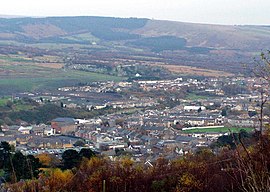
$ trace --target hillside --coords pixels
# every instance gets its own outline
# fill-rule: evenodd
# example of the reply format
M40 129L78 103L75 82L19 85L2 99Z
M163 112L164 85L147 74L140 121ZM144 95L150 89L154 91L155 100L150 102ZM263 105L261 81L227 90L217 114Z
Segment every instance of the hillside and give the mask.
M102 17L51 17L47 18L19 18L9 19L1 18L0 21L1 24L0 29L1 34L14 34L14 40L21 42L29 43L40 42L37 40L41 40L41 42L50 42L53 40L57 41L58 39L60 42L61 37L77 34L91 33L98 38L105 40L114 40L129 39L138 38L138 35L134 35L124 31L113 31L116 29L123 29L130 30L139 28L143 27L146 23L148 19L137 19L133 18L129 19L114 18ZM77 41L62 41L66 43L76 42ZM6 39L4 35L0 35L0 38ZM47 38L51 37L51 39Z
M161 21L151 20L142 28L138 29L134 31L134 33L148 37L173 36L183 38L187 41L187 46L196 47L209 47L215 49L225 49L232 50L230 49L245 51L254 51L267 48L270 41L269 37L270 33L270 27L264 26L236 26L220 25L198 24L187 23L168 21Z
M88 17L83 17L14 18L0 18L0 86L10 87L6 80L16 78L17 82L27 82L24 86L44 88L43 84L44 74L49 74L50 79L57 79L57 83L53 82L49 84L57 87L58 83L69 82L74 85L74 80L85 83L85 78L76 79L73 71L78 70L84 74L79 77L87 77L90 71L94 77L101 74L110 75L109 79L116 79L112 76L119 76L130 78L135 75L129 65L139 69L135 72L145 74L145 70L152 71L146 78L159 78L160 74L153 71L164 71L163 76L170 73L187 76L230 76L241 73L248 74L254 65L254 57L258 56L261 50L269 49L270 40L269 36L270 32L270 26L233 26L200 24L132 18ZM15 83L17 87L23 87ZM17 78L24 78L23 81Z
M199 24L169 21L151 20L147 19L127 18L93 17L59 17L37 18L14 18L0 18L0 39L11 39L26 43L41 42L50 42L53 40L61 40L65 43L73 43L71 42L84 43L74 40L64 41L68 36L72 35L90 33L97 38L103 40L112 41L127 40L142 39L146 37L152 37L171 36L185 39L187 47L204 47L216 49L231 49L245 51L254 51L267 48L269 44L270 26L239 26L219 25Z

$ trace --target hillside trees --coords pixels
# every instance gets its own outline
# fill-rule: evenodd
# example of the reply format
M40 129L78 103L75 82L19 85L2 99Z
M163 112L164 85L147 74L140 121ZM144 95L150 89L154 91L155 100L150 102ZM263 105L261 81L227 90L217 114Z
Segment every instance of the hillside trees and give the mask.
M55 155L51 154L43 153L44 154L40 154L35 157L38 158L40 162L42 165L42 167L49 168L47 167L52 168L54 168L60 165L60 161Z
M77 167L79 164L80 157L78 152L72 149L68 149L70 150L67 150L63 153L62 158L63 165L63 169L72 169L73 167Z
M269 191L270 185L270 171L269 169L270 165L269 160L270 155L269 150L269 135L262 135L257 143L249 147L245 147L244 145L239 146L234 152L231 157L232 163L226 165L223 170L229 175L233 178L236 183L234 184L238 187L239 191L256 192Z
M71 149L66 150L62 155L62 168L65 169L71 169L77 167L79 167L84 158L89 159L95 156L95 154L91 149L87 148L82 148L79 153L75 150Z
M122 157L113 162L106 158L102 157L93 157L91 151L87 149L79 153L72 150L67 150L66 155L63 154L63 160L68 161L74 164L63 170L55 168L50 168L41 173L38 180L34 179L27 181L23 181L8 186L10 190L15 192L28 191L75 191L79 192L88 191L101 191L106 187L106 192L120 192L124 191L137 192L146 191L153 192L172 191L191 192L195 191L202 192L230 191L234 192L243 191L255 191L253 192L266 191L270 188L269 170L270 154L269 150L270 144L270 134L266 133L259 142L254 138L249 138L252 145L246 146L242 140L246 133L242 132L238 137L238 141L235 145L235 149L233 150L226 146L219 149L219 153L213 153L211 149L204 148L193 154L188 154L183 157L171 160L161 157L151 164L139 163L134 161L128 157ZM91 158L81 158L88 156L82 154L90 154Z
M13 177L15 177L17 181L21 180L22 179L32 179L37 177L40 171L39 170L40 166L41 167L39 160L32 155L29 155L25 156L21 153L19 152L17 152L13 155L12 160L12 165L11 165L14 172L13 175L14 173Z
M21 152L17 152L13 153L12 151L12 147L6 142L1 142L0 148L1 146L0 155L1 153L0 167L4 172L4 180L14 182L16 182L22 179L32 179L37 177L39 173L39 169L41 165L38 159L31 155L27 155L27 156L23 155Z
M47 103L40 105L38 105L32 101L28 101L27 106L24 102L23 107L23 108L19 110L15 110L15 107L16 109L18 102L22 107L21 101L19 100L15 102L13 102L12 109L8 108L5 105L4 107L0 106L0 119L2 120L0 123L1 124L13 125L16 124L20 125L21 120L22 121L33 124L48 123L53 119L59 117L63 117L86 118L90 118L101 115L111 113L113 113L118 110L111 107L109 107L99 110L88 111L87 109L79 109L81 108L71 109L63 108L53 103Z
M80 165L75 169L63 171L57 169L53 169L41 174L38 180L17 183L9 186L14 192L21 191L75 191L79 192L90 191L102 191L106 184L106 192L122 192L128 191L133 192L150 191L148 192L167 191L182 191L189 192L196 191L200 192L207 191L211 192L218 191L225 191L230 188L230 187L233 182L224 171L221 170L221 162L224 163L224 159L220 159L209 150L203 150L195 155L189 155L184 158L170 161L161 157L155 162L153 162L153 166L149 166L143 163L137 163L126 157L112 162L105 158L96 157L88 159L83 159ZM223 157L227 160L227 157Z
M87 148L82 148L79 153L79 155L81 159L84 158L90 159L91 158L95 156L95 154L91 149Z

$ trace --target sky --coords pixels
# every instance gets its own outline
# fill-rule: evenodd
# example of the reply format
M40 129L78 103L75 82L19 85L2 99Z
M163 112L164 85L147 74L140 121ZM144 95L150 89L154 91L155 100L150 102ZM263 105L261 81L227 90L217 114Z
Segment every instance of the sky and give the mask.
M202 23L238 25L245 24L256 24L261 25L270 24L270 0L2 0L0 8L0 15L42 16L102 16L125 17L123 18L132 17L180 21L185 22Z

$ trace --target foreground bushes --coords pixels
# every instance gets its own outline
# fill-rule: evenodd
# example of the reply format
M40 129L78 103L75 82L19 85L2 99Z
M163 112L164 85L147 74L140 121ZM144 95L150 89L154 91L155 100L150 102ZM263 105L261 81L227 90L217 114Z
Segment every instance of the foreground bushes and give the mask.
M89 191L98 192L104 190L107 192L120 192L124 191L135 192L147 191L160 192L177 192L175 191L188 192L199 191L203 192L232 191L267 191L270 187L270 179L269 175L270 161L270 141L266 135L255 144L247 148L243 145L238 146L235 150L224 149L216 155L212 153L209 149L204 149L194 155L189 155L177 160L169 161L164 158L159 158L152 166L144 164L144 162L136 163L129 158L123 158L113 162L101 157L93 157L90 159L83 159L78 167L66 170L49 168L41 173L38 179L23 181L13 184L6 185L4 190L8 190L14 192L33 191L50 192L59 191L72 192L76 191L81 192Z

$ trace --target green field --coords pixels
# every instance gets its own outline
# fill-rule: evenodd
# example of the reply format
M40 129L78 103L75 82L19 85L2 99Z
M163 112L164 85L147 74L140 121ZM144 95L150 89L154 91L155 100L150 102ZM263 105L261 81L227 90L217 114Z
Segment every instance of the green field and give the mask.
M16 74L9 77L3 78L5 77L0 77L0 95L8 95L16 92L33 91L38 90L42 91L47 90L52 90L62 86L73 86L79 83L87 83L95 81L109 81L107 80L119 81L124 78L109 75L96 73L79 71L67 70L66 71L60 70L48 70L43 71L35 72L35 70L31 70L26 73L30 76L24 75L21 77L16 77ZM32 72L32 78L30 75Z
M0 98L0 107L5 106L8 100L12 100L11 99L10 97L4 97Z
M10 97L4 96L6 97L1 97L0 100L0 107L2 112L5 111L16 111L29 110L34 108L35 106L29 103L22 100L12 100L12 98ZM8 104L8 100L10 103L12 104Z
M210 99L208 98L213 96L198 95L193 93L189 93L186 97L186 99L193 100L206 99Z
M18 53L19 54L4 55L0 55L0 96L9 95L13 93L23 92L28 91L39 91L54 90L59 87L68 86L73 86L79 83L89 83L95 81L106 81L111 80L116 81L120 81L125 78L105 74L90 72L74 70L65 69L61 68L47 67L42 66L42 64L46 63L54 65L55 60L56 62L60 58L56 57L43 56L32 59L28 59L26 55ZM35 59L41 60L41 62L36 62Z
M11 56L8 56L0 55L0 60L3 60L9 62L32 62L32 60L30 59L24 58L20 56L15 56L17 55L13 56L15 55Z
M221 133L225 133L230 131L233 132L240 132L240 130L244 130L248 132L251 132L255 129L253 128L245 128L229 127L225 127L221 128L203 128L199 129L201 128L187 130L183 130L184 133L218 133L216 132Z

